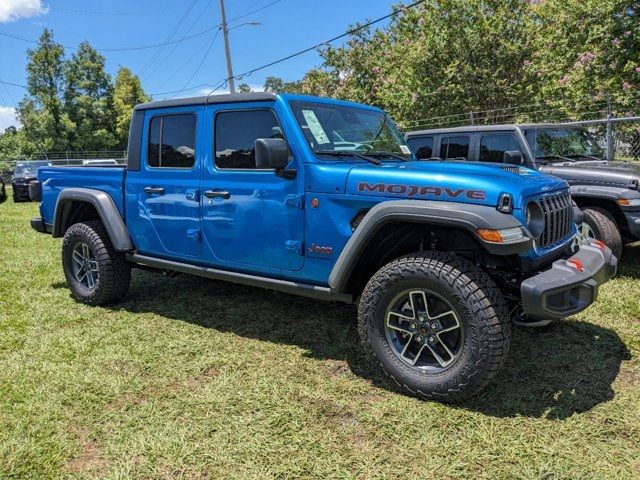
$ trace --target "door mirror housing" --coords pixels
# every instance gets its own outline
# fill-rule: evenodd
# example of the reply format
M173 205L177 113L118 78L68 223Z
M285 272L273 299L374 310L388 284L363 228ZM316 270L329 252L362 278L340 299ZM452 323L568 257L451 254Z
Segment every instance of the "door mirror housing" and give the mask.
M289 153L285 140L280 138L262 138L255 141L255 157L256 167L259 169L274 169L278 171L284 170L289 162Z
M523 159L522 152L518 150L513 150L511 151L505 151L503 157L503 162L507 164L518 165L523 165Z

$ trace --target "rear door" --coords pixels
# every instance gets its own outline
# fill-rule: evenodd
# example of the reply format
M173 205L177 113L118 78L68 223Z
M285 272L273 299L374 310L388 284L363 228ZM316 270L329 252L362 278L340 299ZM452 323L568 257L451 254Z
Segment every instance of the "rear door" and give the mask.
M197 132L201 123L202 107L184 107L167 110L149 110L145 115L139 171L129 171L126 179L127 222L133 241L140 253L163 257L180 258L198 256L203 248L200 223L200 179L201 149L197 148Z
M508 151L521 151L524 159L524 152L522 152L517 138L513 132L502 131L504 132L495 132L479 133L478 160L484 162L489 162L504 163L504 153Z

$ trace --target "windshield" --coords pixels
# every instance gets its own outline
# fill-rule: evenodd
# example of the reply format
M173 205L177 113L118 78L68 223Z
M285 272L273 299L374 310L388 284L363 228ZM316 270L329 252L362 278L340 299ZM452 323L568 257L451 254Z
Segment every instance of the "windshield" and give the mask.
M311 149L316 153L331 153L340 152L347 155L351 152L368 156L375 156L382 159L411 159L412 155L404 140L403 136L384 113L362 108L331 104L295 101L290 104L293 112Z
M559 157L565 157L572 160L579 159L593 160L603 158L603 152L594 137L585 128L575 127L561 127L557 128L548 128L525 130L525 136L534 155L538 159L548 159L563 160Z
M41 165L37 164L24 164L20 165L17 165L14 172L14 177L36 177L38 169Z

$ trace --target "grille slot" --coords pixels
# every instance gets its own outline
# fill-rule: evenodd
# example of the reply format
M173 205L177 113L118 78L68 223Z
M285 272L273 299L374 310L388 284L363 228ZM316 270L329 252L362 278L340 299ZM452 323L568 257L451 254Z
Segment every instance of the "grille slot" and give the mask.
M544 228L537 243L539 247L546 248L566 238L570 233L572 229L573 215L573 210L571 198L568 192L561 193L542 196L536 199L543 211L545 222Z

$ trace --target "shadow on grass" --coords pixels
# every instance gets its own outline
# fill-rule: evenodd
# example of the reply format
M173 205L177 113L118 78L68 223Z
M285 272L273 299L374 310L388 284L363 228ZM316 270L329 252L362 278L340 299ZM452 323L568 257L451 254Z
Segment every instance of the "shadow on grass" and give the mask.
M370 366L361 352L356 325L356 307L347 305L322 302L255 288L212 281L186 275L171 279L149 272L135 271L130 291L124 303L113 308L134 313L152 313L206 328L264 341L297 346L306 350L306 354L314 358L346 361L353 373L371 381L375 386L396 391L395 386ZM486 391L458 407L497 417L523 416L562 419L612 399L614 395L611 385L619 371L621 361L631 356L616 332L585 322L567 322L536 330L516 328L509 357L504 370ZM66 288L66 284L55 284L54 288Z
M640 277L640 242L631 244L624 247L622 257L622 261L619 263L617 276L622 277L626 277L635 279Z

